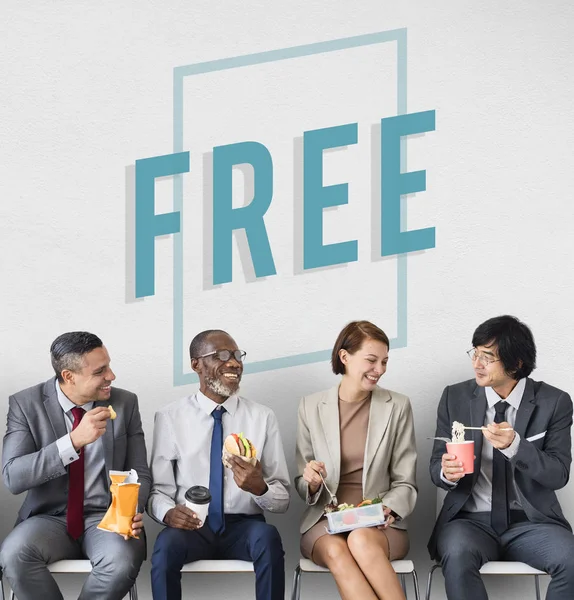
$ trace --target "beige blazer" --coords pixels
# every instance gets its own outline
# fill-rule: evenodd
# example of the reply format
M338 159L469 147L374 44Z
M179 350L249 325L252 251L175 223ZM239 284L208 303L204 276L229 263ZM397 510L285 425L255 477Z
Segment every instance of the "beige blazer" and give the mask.
M416 468L416 452L414 426L410 401L405 395L378 387L372 393L363 472L363 492L365 498L381 497L386 505L403 518L395 524L396 528L407 529L405 519L414 510L417 494L415 478ZM307 483L302 476L306 463L314 459L325 463L327 486L335 493L338 488L340 475L340 430L337 387L302 398L299 405L296 453L298 474L294 481L297 491L307 505L302 520L300 531L304 534L323 516L324 505L331 501L323 485L314 496L310 496Z

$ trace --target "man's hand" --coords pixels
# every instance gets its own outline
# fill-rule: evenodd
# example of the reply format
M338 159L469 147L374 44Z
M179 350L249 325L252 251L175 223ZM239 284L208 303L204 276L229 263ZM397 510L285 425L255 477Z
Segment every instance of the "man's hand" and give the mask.
M79 424L70 434L70 438L77 453L83 447L97 440L105 433L107 422L111 415L109 409L104 407L98 407L86 412Z
M132 520L132 537L139 538L140 533L143 529L143 513L137 513ZM124 539L127 541L130 537L127 535L123 535Z
M459 481L466 474L463 471L462 462L457 459L456 455L446 453L442 455L441 463L442 469L445 478L449 481L454 483Z
M496 448L500 450L508 448L514 440L516 433L508 422L503 422L499 423L490 423L483 430L484 437ZM502 429L510 429L506 431Z
M326 478L325 463L318 461L312 460L306 464L303 474L303 478L308 484L310 495L314 495L318 490L322 484L320 473Z
M167 511L163 520L168 526L175 528L187 530L195 530L201 527L203 524L197 517L196 513L195 513L184 505L176 505L175 507Z
M232 455L227 459L230 465L233 473L234 479L238 487L243 490L258 496L263 495L267 490L267 485L264 480L262 474L262 468L261 464L258 460L254 466L248 462L243 460L237 456Z

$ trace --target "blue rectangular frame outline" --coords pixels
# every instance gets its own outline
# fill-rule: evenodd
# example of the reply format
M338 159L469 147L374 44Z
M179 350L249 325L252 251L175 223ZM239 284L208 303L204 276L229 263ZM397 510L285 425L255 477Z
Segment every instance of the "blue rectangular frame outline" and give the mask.
M407 110L407 28L374 33L226 58L174 68L173 123L173 153L183 152L183 83L186 76L201 74L313 55L393 41L397 42L397 115L406 114ZM183 373L183 218L181 231L174 235L173 318L174 385L178 386L199 382L196 373ZM407 347L407 254L397 255L397 336L389 341L393 349ZM243 373L255 373L330 360L331 349L327 349L247 363ZM173 211L183 212L183 184L182 175L175 175L173 186ZM406 170L406 138L401 140L401 171ZM406 205L401 201L401 229L406 231Z

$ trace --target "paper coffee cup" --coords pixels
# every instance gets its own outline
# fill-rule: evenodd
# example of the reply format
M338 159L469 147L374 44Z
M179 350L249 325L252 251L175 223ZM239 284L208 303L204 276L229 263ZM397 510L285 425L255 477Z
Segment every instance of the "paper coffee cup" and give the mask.
M186 491L185 496L185 505L196 514L198 519L204 524L207 517L209 505L211 499L211 495L209 489L203 486L193 486Z
M470 474L474 472L474 440L457 443L451 442L446 442L446 449L449 454L455 455L457 460L462 462L463 472L466 474Z

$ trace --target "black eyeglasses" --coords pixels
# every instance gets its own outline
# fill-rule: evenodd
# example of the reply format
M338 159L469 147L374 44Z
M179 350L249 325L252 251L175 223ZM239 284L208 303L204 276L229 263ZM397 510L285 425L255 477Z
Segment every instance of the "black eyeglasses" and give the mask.
M243 362L246 355L246 352L238 349L234 351L226 350L217 350L197 357L198 359L207 357L211 356L215 356L218 360L222 362L226 362L230 360L232 356L234 357L237 362Z

